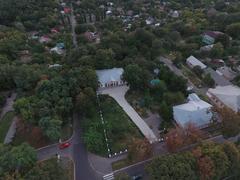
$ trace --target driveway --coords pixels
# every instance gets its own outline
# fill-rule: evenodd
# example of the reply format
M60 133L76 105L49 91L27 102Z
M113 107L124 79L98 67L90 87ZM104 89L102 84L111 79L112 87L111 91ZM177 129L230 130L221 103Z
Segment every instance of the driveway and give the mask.
M116 87L105 89L99 90L98 94L99 93L108 95L115 99L117 102L123 109L126 113L140 130L145 137L151 142L153 142L157 141L157 138L153 132L145 122L125 99L125 96L126 92L130 89L126 86L118 86L120 87Z

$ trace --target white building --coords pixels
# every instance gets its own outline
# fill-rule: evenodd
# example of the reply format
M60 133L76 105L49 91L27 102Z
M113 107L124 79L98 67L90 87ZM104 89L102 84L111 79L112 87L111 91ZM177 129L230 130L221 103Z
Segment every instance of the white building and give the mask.
M207 126L211 121L213 115L211 111L212 105L200 99L197 95L198 94L193 93L188 96L188 103L183 104L179 105L173 107L173 113L174 119L177 123L179 126L184 127L188 124L191 123L195 125L200 128L203 128Z
M217 106L221 108L225 106L232 109L233 111L238 112L240 111L240 88L236 86L230 85L226 86L218 86L215 88L214 89L210 88L207 93L207 95Z
M171 15L173 18L178 18L179 16L179 12L176 10L174 10Z
M187 58L186 62L190 68L194 68L196 66L200 66L201 69L204 69L208 67L199 60L193 56L191 56Z
M96 71L98 78L99 83L99 87L109 87L120 86L125 84L123 80L122 79L122 75L124 71L122 68L115 68L111 69L99 70Z
M60 55L64 54L64 50L57 47L53 47L55 48L51 48L50 51L51 53L55 53L59 55Z

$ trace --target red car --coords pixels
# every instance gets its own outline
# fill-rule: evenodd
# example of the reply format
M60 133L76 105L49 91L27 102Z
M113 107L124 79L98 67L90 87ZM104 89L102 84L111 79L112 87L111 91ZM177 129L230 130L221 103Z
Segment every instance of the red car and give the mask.
M70 146L71 144L68 142L64 142L66 143L62 143L59 145L59 149L64 149Z

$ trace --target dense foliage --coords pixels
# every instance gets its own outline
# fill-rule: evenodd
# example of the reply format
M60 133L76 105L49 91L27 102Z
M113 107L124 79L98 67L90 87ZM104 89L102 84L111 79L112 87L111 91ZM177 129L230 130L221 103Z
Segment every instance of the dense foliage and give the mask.
M238 179L240 175L239 172L240 165L239 164L240 156L240 152L236 145L230 143L226 143L222 145L219 145L211 143L205 143L190 152L181 153L170 155L165 156L161 156L152 161L148 167L147 166L147 171L150 176L150 179L157 179L161 180L170 179L183 179L187 180L198 179L222 179L227 177L231 177L234 179Z

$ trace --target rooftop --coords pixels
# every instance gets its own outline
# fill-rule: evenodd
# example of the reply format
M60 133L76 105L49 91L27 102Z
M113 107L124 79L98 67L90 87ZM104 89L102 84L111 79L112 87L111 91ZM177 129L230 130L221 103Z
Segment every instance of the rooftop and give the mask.
M121 77L124 71L123 68L114 68L112 69L97 70L96 72L98 77L99 82L103 85L106 83L108 83L114 81L121 81Z
M177 123L183 127L187 125L188 123L192 123L199 127L204 125L209 124L210 121L212 117L212 112L211 114L210 108L213 106L208 103L202 100L194 93L193 93L188 96L188 103L182 104L183 105L174 106L173 109L174 118Z

